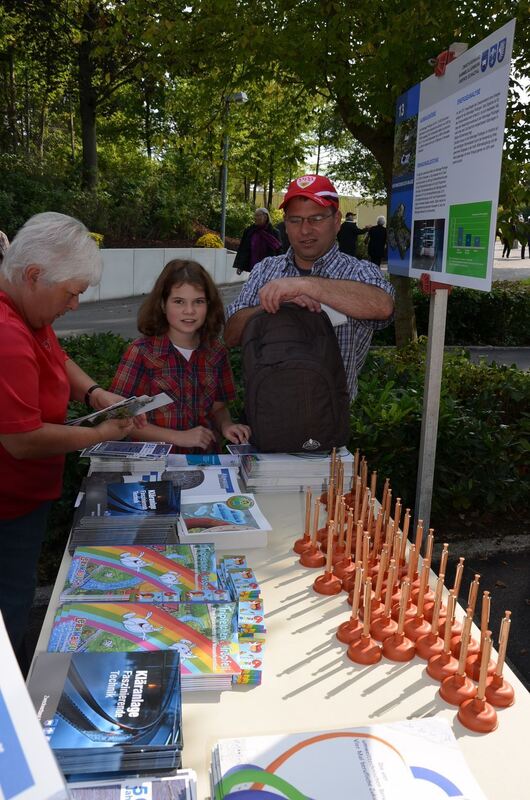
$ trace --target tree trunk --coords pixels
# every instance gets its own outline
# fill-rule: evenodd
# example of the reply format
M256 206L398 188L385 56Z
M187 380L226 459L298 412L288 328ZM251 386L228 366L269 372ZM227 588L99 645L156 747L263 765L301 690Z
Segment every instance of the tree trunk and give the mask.
M151 113L150 94L149 89L145 88L144 91L145 106L144 111L144 129L145 143L147 155L150 160L152 159L152 136Z
M403 276L391 275L390 279L396 291L394 324L395 326L395 341L398 348L404 347L411 342L417 340L417 332L414 308L412 296L412 284L411 279Z
M94 65L91 57L92 43L92 34L95 28L97 12L94 2L90 4L83 18L78 58L79 74L79 91L82 145L82 188L91 190L96 187L98 178L97 144L96 133L96 118L97 98L94 83Z
M274 176L274 157L272 151L270 155L269 168L269 176L268 197L268 201L265 205L266 208L270 210L272 205L273 198Z
M256 204L256 200L257 188L259 176L258 171L256 170L253 187L252 198L252 202L255 207Z
M68 99L69 107L68 124L70 143L71 161L73 165L75 162L75 128L73 107L71 95L70 94Z
M7 112L8 126L11 152L16 152L18 143L16 111L16 85L14 64L13 51L13 47L8 47L8 67L9 73L8 80L9 82L6 94Z

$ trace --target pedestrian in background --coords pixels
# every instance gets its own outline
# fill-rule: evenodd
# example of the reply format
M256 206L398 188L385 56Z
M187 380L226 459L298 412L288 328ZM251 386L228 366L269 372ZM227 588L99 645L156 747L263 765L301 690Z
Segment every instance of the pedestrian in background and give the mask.
M255 210L254 223L246 228L243 233L236 255L233 266L237 270L237 274L251 271L255 264L267 257L278 255L282 249L279 232L271 224L269 212L266 208L259 208Z
M381 266L381 260L385 254L387 238L386 224L386 220L384 216L379 216L377 219L377 224L369 228L367 236L368 242L368 250L369 260L378 266Z
M352 212L347 212L345 216L345 220L342 224L337 235L338 244L340 251L352 256L356 258L357 246L357 240L359 236L367 231L367 228L360 229L357 224L355 216Z

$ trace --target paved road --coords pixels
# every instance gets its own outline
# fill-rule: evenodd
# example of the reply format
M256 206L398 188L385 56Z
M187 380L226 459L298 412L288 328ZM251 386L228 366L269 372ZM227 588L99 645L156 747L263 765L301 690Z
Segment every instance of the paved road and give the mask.
M142 296L115 300L110 300L81 304L78 310L59 319L53 327L59 336L75 336L83 334L101 333L110 331L130 339L138 336L136 321L138 309L144 298ZM524 370L530 370L530 348L513 348L469 347L471 360L476 363L483 357L490 363L495 362L499 364L514 365ZM219 286L225 306L239 294L242 283Z

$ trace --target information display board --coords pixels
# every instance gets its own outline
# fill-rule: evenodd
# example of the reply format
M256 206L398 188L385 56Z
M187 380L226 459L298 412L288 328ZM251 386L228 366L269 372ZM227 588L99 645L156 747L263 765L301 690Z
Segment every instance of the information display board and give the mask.
M444 76L432 75L403 94L397 99L392 190L388 228L388 265L390 273L418 278L427 271L436 282L489 291L491 284L506 107L515 24L514 19L447 65Z

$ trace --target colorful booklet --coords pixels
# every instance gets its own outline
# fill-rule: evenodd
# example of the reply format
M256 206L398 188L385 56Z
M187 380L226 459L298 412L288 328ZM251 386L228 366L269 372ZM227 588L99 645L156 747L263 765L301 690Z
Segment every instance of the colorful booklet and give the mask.
M74 554L61 596L61 602L91 600L116 600L154 603L218 599L214 592L220 591L222 598L226 597L224 590L219 590L216 569L215 547L210 544L187 545L177 544L173 545L128 546L111 545L78 547Z
M94 783L70 783L69 788L72 800L133 800L137 798L147 800L197 800L197 777L194 771L189 769L179 769L174 776L155 778L131 778L119 783L107 781L98 781Z
M48 646L50 652L128 652L159 650L174 650L180 654L183 689L192 687L213 688L208 680L217 677L230 680L232 675L240 672L238 663L237 608L236 603L170 603L149 606L138 603L116 602L82 602L64 604L57 610ZM220 687L225 687L225 680L221 680Z
M79 510L80 524L90 524L101 523L112 517L112 524L129 524L130 519L143 518L155 519L164 523L169 519L174 520L180 511L180 490L174 487L171 481L141 481L133 483L88 483L84 500Z
M79 425L92 427L101 423L108 419L130 417L151 411L174 402L172 398L165 393L160 393L152 397L145 395L138 397L134 396L129 398L124 399L103 409L75 419L70 420L66 423L71 426L79 426Z
M228 798L274 797L278 791L282 797L318 800L401 800L408 798L431 800L449 796L463 800L487 800L467 766L448 722L442 718L433 717L388 724L382 724L344 730L226 739L219 741L212 753L212 800Z
M271 529L271 525L260 510L253 495L240 493L239 494L210 496L205 495L182 499L181 514L178 524L178 533L180 542L214 542L217 546L225 548L246 548L267 546L267 531Z
M201 467L205 468L212 467L239 467L239 456L230 454L170 454L168 458L168 469L173 469L187 467Z
M156 459L166 459L172 448L172 445L158 442L120 441L105 441L85 449L80 453L80 457L96 457L99 459L116 459L120 460L131 459L139 459L143 460Z
M46 736L64 772L68 774L83 772L114 773L134 765L142 772L155 761L166 768L179 766L182 743L180 677L180 660L177 651L165 651L114 653L42 653L38 654L28 682L28 689Z

